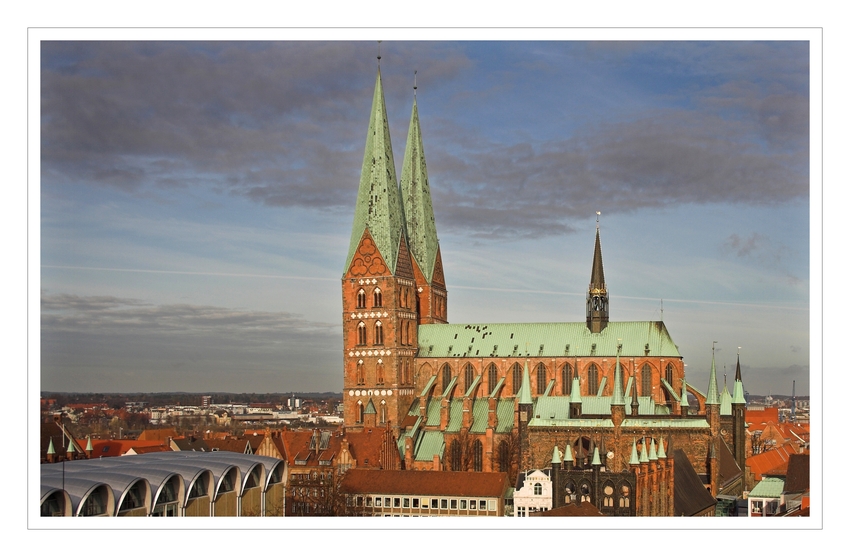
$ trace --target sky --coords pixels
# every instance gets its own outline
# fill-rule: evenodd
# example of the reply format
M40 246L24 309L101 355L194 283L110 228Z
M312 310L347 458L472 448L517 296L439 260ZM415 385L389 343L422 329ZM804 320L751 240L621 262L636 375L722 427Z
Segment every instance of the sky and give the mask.
M40 383L41 391L106 392L245 392L340 391L342 387L342 310L340 282L347 253L379 54L394 155L399 175L413 100L414 80L452 323L583 321L598 211L611 320L664 320L685 361L687 382L705 390L714 346L721 390L724 370L732 381L739 351L745 389L761 394L809 394L810 360L821 342L810 329L813 307L822 304L812 275L810 243L820 241L810 177L810 47L806 41L428 41L88 41L45 41L40 52L40 285L30 293L41 298Z

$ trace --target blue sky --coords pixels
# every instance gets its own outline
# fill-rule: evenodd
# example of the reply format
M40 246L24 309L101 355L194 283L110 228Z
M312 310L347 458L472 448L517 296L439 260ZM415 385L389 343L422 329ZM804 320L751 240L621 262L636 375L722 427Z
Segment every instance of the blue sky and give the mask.
M592 253L596 212L600 210L603 255L613 320L651 320L663 318L686 361L688 381L705 389L714 341L719 372L733 374L739 346L745 386L751 393L790 393L793 379L799 394L808 394L810 355L810 290L809 45L800 41L611 42L383 41L381 66L396 163L401 165L416 76L419 113L449 295L450 322L582 321ZM44 42L41 46L41 389L65 391L337 391L341 390L341 278L348 245L376 69L377 42Z

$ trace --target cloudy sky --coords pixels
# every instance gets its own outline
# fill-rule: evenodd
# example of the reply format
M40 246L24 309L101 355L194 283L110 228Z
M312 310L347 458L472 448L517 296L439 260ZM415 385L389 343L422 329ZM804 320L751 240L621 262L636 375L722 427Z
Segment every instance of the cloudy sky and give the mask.
M413 97L414 75L435 214L449 294L449 319L452 323L582 321L598 210L612 320L664 320L685 359L688 381L705 390L714 340L721 385L724 367L732 378L739 346L745 386L749 392L790 394L793 379L799 395L809 393L810 333L810 278L811 202L809 175L810 49L806 41L619 42L383 41L380 46L382 73L396 164L401 164ZM342 386L341 279L348 246L377 64L377 41L342 42L93 42L53 41L41 42L41 143L40 226L41 389L55 391L340 391Z

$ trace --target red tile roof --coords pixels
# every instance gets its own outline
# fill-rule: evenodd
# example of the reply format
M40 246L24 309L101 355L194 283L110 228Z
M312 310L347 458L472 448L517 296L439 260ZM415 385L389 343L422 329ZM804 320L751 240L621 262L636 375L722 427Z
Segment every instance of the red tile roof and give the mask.
M380 470L355 468L347 471L343 477L340 490L345 493L368 493L474 497L502 497L509 486L507 474L499 472L420 471L412 470Z
M783 475L787 469L789 455L796 454L793 444L789 443L774 449L747 458L746 464L754 475L757 481L763 479L763 475Z

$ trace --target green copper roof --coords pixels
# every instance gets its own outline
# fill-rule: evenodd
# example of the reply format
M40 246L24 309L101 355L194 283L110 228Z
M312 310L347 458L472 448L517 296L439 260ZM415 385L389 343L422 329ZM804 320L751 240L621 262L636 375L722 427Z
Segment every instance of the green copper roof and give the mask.
M463 406L463 401L460 399L454 399L449 402L448 412L449 412L446 428L446 432L456 432L460 431L462 426Z
M563 460L565 462L573 462L574 460L571 449L570 443L566 443L565 450Z
M440 424L441 401L437 398L433 398L428 403L427 409L426 424L424 425L431 426L439 426Z
M642 418L641 417L631 418L627 417L620 426L624 429L633 428L640 431L650 428L659 429L704 429L709 428L708 422L702 418L676 419L664 419Z
M49 455L53 455L57 453L56 452L53 444L52 437L51 437L49 441L49 445L47 451L48 456Z
M651 461L658 460L657 450L656 448L655 441L656 440L652 439L650 446L649 458Z
M756 497L769 498L779 498L784 490L785 480L778 478L767 477L763 479L753 487L749 494L750 498Z
M720 395L720 414L729 416L732 415L732 397L728 390L727 386L724 383L724 388Z
M433 385L436 381L436 375L432 375L426 385L423 389L421 395L420 393L420 397L424 397L428 395L428 393Z
M665 378L661 377L661 383L664 388L667 392L675 401L679 402L680 400L679 394L675 392L672 386L667 382Z
M657 455L659 459L663 458L667 458L666 451L665 451L663 438L659 438L659 447Z
M402 169L400 187L410 250L429 284L431 283L437 256L438 242L422 139L416 99L414 100Z
M530 390L530 382L528 364L527 359L524 365L522 383L520 389L517 395L519 405L520 404L531 404L532 402Z
M556 445L553 449L553 454L551 462L553 464L559 464L561 463L560 452L557 446Z
M733 397L732 404L746 404L746 403L741 375L740 362L740 356L738 355L736 367L735 383L733 390Z
M682 357L662 321L634 321L630 322L612 322L600 333L590 333L585 322L563 323L465 324L425 324L418 327L419 357L459 357L548 358L570 356L593 356L614 357L617 353L618 339L622 339L621 357L644 357L648 344L649 356Z
M364 411L364 414L377 414L375 406L371 398L370 398L368 402Z
M709 381L708 391L706 397L705 405L718 405L720 402L718 394L714 353L712 353L712 358Z
M472 408L472 422L469 429L470 433L485 433L488 425L489 404L487 398L479 398L474 400Z
M639 459L641 464L642 463L648 463L649 461L648 453L646 443L646 439L644 438L642 445L642 446Z
M508 399L504 400L499 400L497 406L497 416L496 433L507 433L512 431L514 422L514 403L513 399Z
M601 467L601 460L598 447L595 447L594 450L591 465L600 465Z
M631 453L631 457L629 463L631 465L637 465L640 463L636 447L636 441L637 440L633 439L633 444Z
M442 432L436 431L425 431L419 438L416 446L414 450L414 459L417 461L432 461L435 454L438 455L441 460L443 456L445 447L444 436Z
M395 273L399 246L402 238L403 217L401 199L396 176L380 73L377 75L356 205L349 250L343 274L348 272L364 231L368 229L381 256L387 264L390 273Z
M602 259L600 236L599 231L598 224L597 222L597 227L593 260L592 265L592 272L590 282L590 289L604 290L606 289Z

